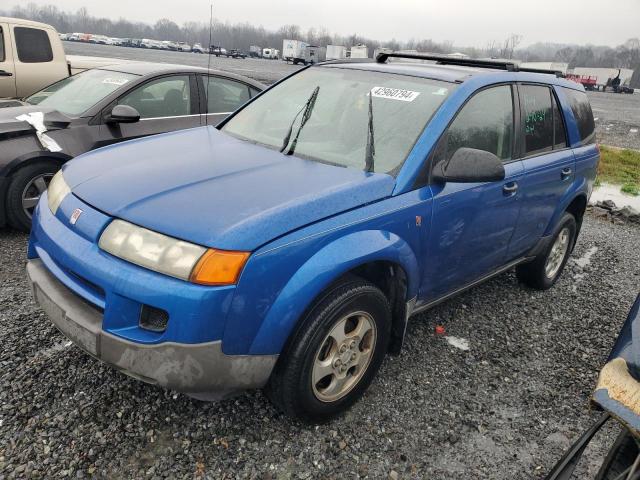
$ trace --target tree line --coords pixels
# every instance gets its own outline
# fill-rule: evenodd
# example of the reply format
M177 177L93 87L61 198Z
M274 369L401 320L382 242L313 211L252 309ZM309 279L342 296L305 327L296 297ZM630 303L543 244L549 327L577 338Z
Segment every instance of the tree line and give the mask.
M618 47L540 43L520 48L522 36L513 34L503 41L488 41L484 47L454 47L453 42L439 42L429 39L411 39L407 41L390 40L382 41L355 34L346 36L333 34L325 28L311 28L305 31L297 25L285 25L276 30L270 30L247 23L230 23L214 19L211 31L212 44L230 48L235 48L247 51L252 44L264 47L281 48L283 39L296 39L322 46L330 44L350 46L363 44L368 46L371 55L376 48L384 47L396 50L404 49L443 54L458 52L477 58L515 58L525 61L554 61L567 63L571 66L629 68L640 70L640 40L634 37ZM61 33L76 32L98 34L122 38L148 38L158 40L183 41L191 44L198 43L206 46L209 42L209 23L190 21L179 25L166 17L153 23L133 22L121 17L117 20L92 16L85 6L74 12L65 11L52 4L43 6L29 3L25 6L17 5L8 9L0 9L0 15L28 19L51 24Z

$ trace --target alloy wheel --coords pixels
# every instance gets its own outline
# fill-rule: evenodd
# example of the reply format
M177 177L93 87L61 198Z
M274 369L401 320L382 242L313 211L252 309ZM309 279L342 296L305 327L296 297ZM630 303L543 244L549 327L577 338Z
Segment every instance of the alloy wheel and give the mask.
M24 212L28 218L32 218L33 212L41 196L47 189L49 183L53 177L53 173L45 173L37 176L30 180L25 187L22 194L22 205Z
M358 311L343 316L333 327L323 341L314 358L312 377L313 392L317 399L324 402L333 402L343 397L356 386L366 371L375 350L377 336L375 320L368 312Z

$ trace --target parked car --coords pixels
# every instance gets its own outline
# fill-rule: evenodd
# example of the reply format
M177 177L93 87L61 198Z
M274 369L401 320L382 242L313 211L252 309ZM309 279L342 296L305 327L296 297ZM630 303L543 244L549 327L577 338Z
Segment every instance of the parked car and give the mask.
M211 45L209 48L209 53L215 55L216 57L223 56L227 56L227 51L226 49L219 46Z
M409 317L491 277L514 268L520 281L536 289L549 289L558 279L577 239L599 160L592 113L583 87L553 75L518 71L516 64L424 56L441 64L391 62L382 54L375 63L326 63L296 72L246 104L218 126L192 129L94 151L66 164L52 180L36 211L28 251L28 273L37 300L58 328L84 350L137 378L200 398L219 398L243 389L264 387L271 400L287 414L309 421L324 420L345 410L366 391L387 353L399 353Z
M178 42L179 50L185 52L191 52L192 50L192 46L184 42Z
M198 43L197 43L193 45L191 51L194 53L204 54L207 51Z
M0 108L0 227L8 221L13 227L29 231L32 212L40 196L55 173L65 161L90 150L126 140L159 133L199 126L206 122L217 123L264 88L263 84L244 77L224 72L212 71L209 86L210 96L208 104L198 101L199 96L204 97L204 81L207 77L207 69L163 64L129 62L87 71L60 81L19 102L14 101L5 108ZM208 120L200 115L208 111ZM41 128L41 133L37 133L36 128Z
M595 478L596 480L637 479L640 475L640 446L637 441L640 436L640 416L638 409L637 400L640 396L640 343L637 334L640 323L640 294L631 309L606 363L600 372L599 378L590 402L594 407L604 412L575 442L566 452L546 478L546 480L569 480L588 445L598 431L612 418L621 425L620 432L610 448Z
M231 49L226 52L226 57L229 58L239 58L243 59L246 58L246 54L236 49Z

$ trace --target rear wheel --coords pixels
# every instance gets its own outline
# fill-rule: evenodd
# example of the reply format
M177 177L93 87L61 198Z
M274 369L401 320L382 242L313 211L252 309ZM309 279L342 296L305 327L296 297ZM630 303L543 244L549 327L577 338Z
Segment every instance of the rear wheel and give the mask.
M337 284L311 309L284 349L266 391L273 403L288 415L309 422L325 421L347 409L361 397L371 382L384 359L388 342L391 322L390 307L386 297L377 287L363 280L356 278Z
M550 288L556 283L562 272L570 255L576 238L577 226L575 218L572 214L565 212L551 237L552 239L549 246L535 258L532 262L517 266L516 271L517 277L520 281L533 288L541 290L545 290Z
M7 216L12 227L26 232L30 231L33 212L42 194L46 190L51 179L60 167L58 163L51 161L40 161L28 165L21 168L11 176L10 182L7 192Z
M636 440L625 428L619 435L608 453L598 473L594 480L612 480L620 478L624 479L629 478L637 479L640 474L640 466L637 464L640 452Z

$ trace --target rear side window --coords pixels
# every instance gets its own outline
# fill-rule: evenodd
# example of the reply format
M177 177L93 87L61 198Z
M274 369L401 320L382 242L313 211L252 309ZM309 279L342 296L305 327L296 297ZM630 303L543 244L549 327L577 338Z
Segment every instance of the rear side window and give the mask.
M18 58L21 63L34 63L49 62L53 60L53 53L47 32L41 29L28 28L24 27L15 27L14 30Z
M473 96L460 111L439 143L435 155L434 164L444 160L449 160L458 149L463 147L477 149L491 152L504 161L509 161L512 157L513 129L513 105L511 87L504 85L483 90Z
M4 33L2 27L0 27L0 62L4 62L5 60L5 48Z
M208 104L208 113L214 114L229 113L234 111L249 100L250 96L250 91L248 86L242 83L217 77L208 77L208 84L206 92ZM207 80L205 76L205 83Z
M566 88L562 88L569 102L569 105L573 113L576 120L581 140L581 144L584 145L595 143L595 125L592 110L586 93Z
M525 156L534 155L552 151L554 142L554 123L550 89L545 86L521 85L519 88L523 118L523 122L525 145Z

